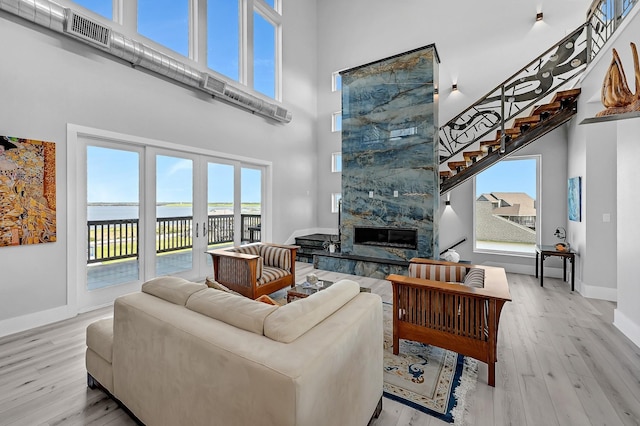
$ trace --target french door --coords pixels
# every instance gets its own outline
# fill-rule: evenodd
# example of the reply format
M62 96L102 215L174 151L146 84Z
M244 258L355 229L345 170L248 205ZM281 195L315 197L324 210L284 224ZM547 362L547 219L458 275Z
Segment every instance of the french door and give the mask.
M229 245L239 245L252 239L259 240L262 232L264 179L266 166L168 147L129 143L97 138L79 138L78 159L79 167L76 185L78 195L75 245L78 308L82 310L111 303L117 296L139 290L141 283L153 277L171 275L197 281L213 275L211 259L205 251Z

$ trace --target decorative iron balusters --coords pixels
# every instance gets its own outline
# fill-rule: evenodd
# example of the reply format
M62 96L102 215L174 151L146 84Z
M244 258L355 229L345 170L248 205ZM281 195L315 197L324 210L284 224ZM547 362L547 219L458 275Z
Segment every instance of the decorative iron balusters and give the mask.
M584 24L471 106L439 129L440 144L439 149L440 162L442 166L473 144L477 144L487 135L499 129L504 129L507 123L581 73L589 62L596 56L634 6L639 0L602 0L593 4L588 13L587 20Z
M466 110L439 129L440 143L440 164L443 164L475 142L479 142L484 136L502 127L507 122L551 93L580 73L586 64L587 52L586 46L587 38L586 23L548 50Z

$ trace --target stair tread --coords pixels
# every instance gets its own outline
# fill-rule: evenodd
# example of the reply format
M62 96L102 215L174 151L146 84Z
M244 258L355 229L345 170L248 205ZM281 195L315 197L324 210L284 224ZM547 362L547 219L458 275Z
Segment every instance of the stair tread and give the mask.
M572 98L577 96L581 93L581 89L579 88L575 88L577 89L571 89L564 91L560 91L556 93L552 99L552 103L555 102L559 101L563 99Z
M548 104L544 104L536 107L535 108L533 112L534 115L538 115L540 112L553 111L559 110L561 108L561 104L558 100L557 102L553 102Z
M522 117L515 119L514 123L514 127L516 126L520 126L523 124L537 124L540 120L540 116L538 115L532 115L530 116Z

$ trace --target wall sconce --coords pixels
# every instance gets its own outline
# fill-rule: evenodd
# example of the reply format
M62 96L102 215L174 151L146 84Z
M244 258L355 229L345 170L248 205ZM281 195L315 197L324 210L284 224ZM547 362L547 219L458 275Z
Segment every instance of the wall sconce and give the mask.
M436 95L440 92L439 91L437 87L435 87L433 92L435 96Z
M450 192L448 192L446 198L445 202L445 206L449 206L451 205L450 198Z
M453 83L452 86L452 91L456 91L458 90L458 86L457 83Z
M536 22L538 22L543 20L543 14L542 12L538 12L536 16Z

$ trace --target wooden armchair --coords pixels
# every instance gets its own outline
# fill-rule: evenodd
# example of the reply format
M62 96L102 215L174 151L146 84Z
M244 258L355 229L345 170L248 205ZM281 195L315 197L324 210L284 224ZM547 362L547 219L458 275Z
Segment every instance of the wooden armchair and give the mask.
M497 340L499 319L504 303L511 300L505 272L502 268L463 264L425 259L415 258L410 261L410 276L390 275L386 279L391 281L393 289L393 354L399 354L399 339L416 341L450 350L471 357L488 364L488 384L495 387L495 364L497 360ZM467 279L467 285L461 285Z
M281 245L266 243L257 243L236 247L207 251L212 256L215 281L247 297L255 299L263 295L267 295L288 286L295 287L295 262L298 246Z

